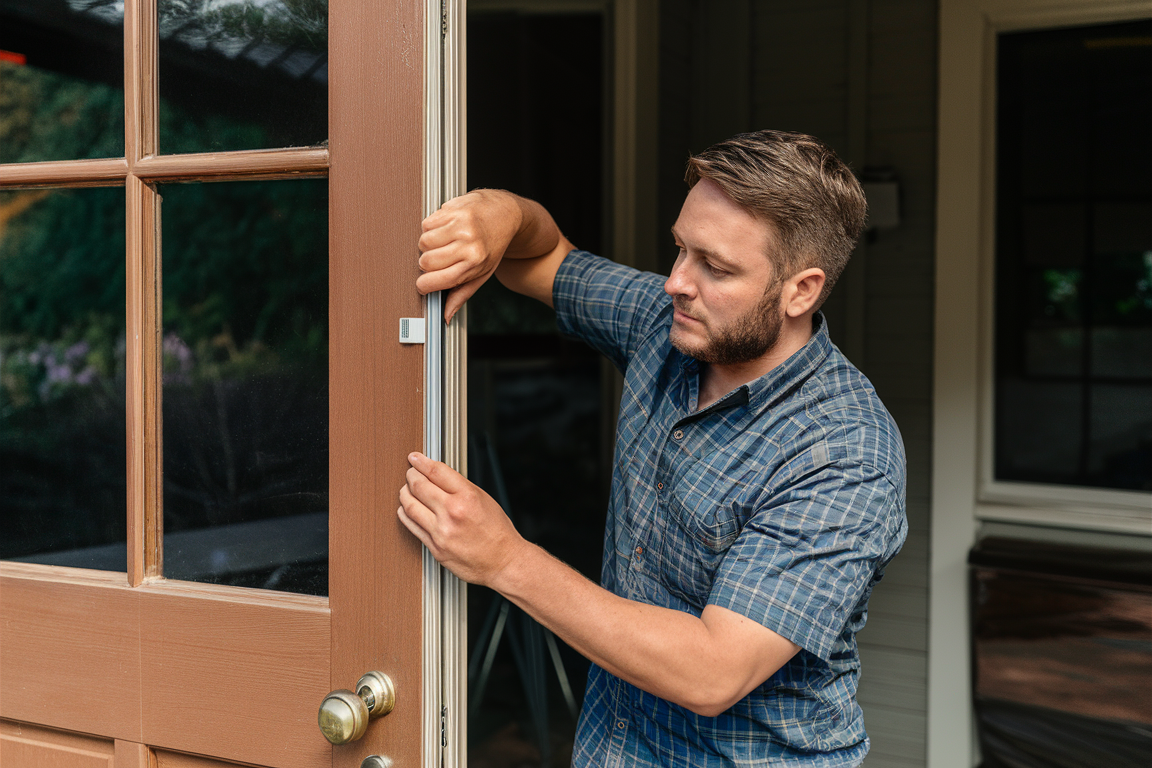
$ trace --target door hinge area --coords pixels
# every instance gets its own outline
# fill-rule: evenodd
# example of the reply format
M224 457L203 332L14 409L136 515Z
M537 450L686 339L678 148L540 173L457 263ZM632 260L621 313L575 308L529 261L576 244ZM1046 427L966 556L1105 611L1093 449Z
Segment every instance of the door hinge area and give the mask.
M446 37L448 24L448 10L447 8L448 0L441 0L441 33L442 39Z
M440 728L441 736L441 745L442 749L446 748L448 743L447 738L447 723L448 707L444 705L441 710Z

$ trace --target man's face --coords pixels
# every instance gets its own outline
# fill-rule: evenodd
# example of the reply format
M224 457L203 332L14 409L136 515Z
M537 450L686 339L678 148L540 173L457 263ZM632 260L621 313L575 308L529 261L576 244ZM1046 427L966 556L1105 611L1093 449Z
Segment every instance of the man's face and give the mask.
M673 231L680 253L664 288L673 299L675 312L669 340L681 352L709 364L728 365L753 361L761 357L774 346L781 330L784 315L780 303L783 280L774 273L768 256L772 247L770 225L751 216L712 182L704 178L689 192Z

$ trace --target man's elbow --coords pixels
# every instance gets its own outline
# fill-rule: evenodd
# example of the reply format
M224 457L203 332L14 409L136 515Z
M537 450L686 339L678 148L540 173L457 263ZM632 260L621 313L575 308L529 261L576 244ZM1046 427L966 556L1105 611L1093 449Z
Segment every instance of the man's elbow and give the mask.
M747 691L732 685L725 685L715 682L699 686L680 704L697 715L705 717L716 717L725 712L747 695Z

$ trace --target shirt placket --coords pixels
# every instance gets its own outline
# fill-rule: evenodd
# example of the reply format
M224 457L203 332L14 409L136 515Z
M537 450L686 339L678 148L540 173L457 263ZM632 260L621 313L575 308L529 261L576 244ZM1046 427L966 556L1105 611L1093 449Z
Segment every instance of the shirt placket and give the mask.
M630 700L626 693L626 685L618 679L613 687L612 732L608 750L608 758L605 762L606 768L623 768L625 764L625 749L628 739Z
M664 449L669 427L678 418L677 409L671 404L665 404L656 418L657 424L653 428L663 439L654 439L656 453L655 472L650 481L653 504L647 506L650 510L643 521L631 534L629 561L629 581L632 594L636 599L645 599L644 588L640 580L641 574L652 571L647 566L653 562L651 548L655 540L667 502L669 470L668 458Z

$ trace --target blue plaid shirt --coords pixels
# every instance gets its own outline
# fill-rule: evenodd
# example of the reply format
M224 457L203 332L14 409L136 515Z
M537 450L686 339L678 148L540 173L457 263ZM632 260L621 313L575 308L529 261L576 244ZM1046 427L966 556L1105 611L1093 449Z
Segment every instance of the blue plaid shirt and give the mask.
M718 717L704 717L644 691L592 665L573 755L574 766L856 766L864 759L869 744L855 695L860 667L855 635L865 625L868 595L906 536L904 451L899 431L869 382L830 342L822 316L816 314L811 341L783 364L699 411L699 363L670 346L671 300L662 290L663 278L573 250L556 275L553 296L561 332L586 341L610 359L624 375L603 559L602 585L619 596L700 616L705 605L718 605L757 621L803 649L762 685Z

